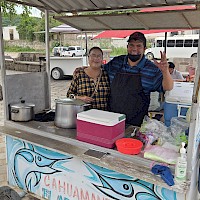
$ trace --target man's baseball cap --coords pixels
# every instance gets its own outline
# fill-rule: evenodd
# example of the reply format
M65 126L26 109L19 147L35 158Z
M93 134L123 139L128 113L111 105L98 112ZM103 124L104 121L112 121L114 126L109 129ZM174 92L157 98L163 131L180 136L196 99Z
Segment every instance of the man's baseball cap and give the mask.
M139 32L135 32L130 35L128 40L127 41L128 43L132 41L130 40L139 40L143 42L145 48L146 46L146 38L143 33Z

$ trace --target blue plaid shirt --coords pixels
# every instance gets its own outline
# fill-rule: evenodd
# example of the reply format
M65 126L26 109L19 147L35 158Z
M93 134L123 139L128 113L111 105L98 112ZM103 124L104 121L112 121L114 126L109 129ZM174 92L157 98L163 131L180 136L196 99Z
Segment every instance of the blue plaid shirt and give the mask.
M110 83L111 83L115 76L115 74L121 70L123 71L121 72L126 72L136 74L140 73L141 75L141 81L144 92L146 95L150 95L150 92L158 91L159 92L163 92L162 82L163 78L161 70L152 62L149 60L145 58L145 55L138 64L138 65L133 67L129 66L128 61L128 56L126 55L120 55L122 56L115 57L110 61L106 64L105 63L104 68L108 73L110 79Z

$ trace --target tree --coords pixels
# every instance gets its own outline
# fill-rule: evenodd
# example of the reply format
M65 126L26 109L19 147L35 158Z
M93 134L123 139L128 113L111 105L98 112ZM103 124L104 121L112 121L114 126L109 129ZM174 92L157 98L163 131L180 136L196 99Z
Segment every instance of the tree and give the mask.
M45 30L45 17L43 13L42 16L41 20L37 22L37 25L33 28L35 28L35 32L40 32L41 30L41 32ZM49 19L49 27L51 28L62 24L62 23L54 19L53 20L53 16L50 16ZM38 37L40 42L44 42L45 40L45 33L38 33L39 35ZM50 37L52 37L52 35L50 32Z
M35 35L34 32L41 32L45 30L45 18L44 14L42 14L42 18L31 17L30 14L31 14L31 10L32 8L28 6L22 6L18 4L8 2L4 0L0 2L2 7L3 25L4 26L12 25L13 26L17 26L17 29L19 33L20 39L32 41L35 39ZM50 16L49 27L51 28L59 25L62 24L62 23L54 19L53 20L53 16ZM39 41L44 42L45 40L45 33L38 33L39 35L37 38L39 38ZM16 9L20 6L23 8L23 12L21 15L17 15ZM52 36L52 34L49 35Z
M4 0L2 0L0 3L2 10L3 16L6 16L10 18L10 19L15 16L17 15L16 9L21 6L21 5L14 3L8 2ZM31 12L31 10L32 8L28 6L22 6L23 8L23 12L24 16L26 16L30 14Z
M25 40L33 41L35 38L34 32L35 30L35 26L36 26L38 22L38 18L37 20L36 18L27 16L25 17L21 15L21 19L19 25L18 24L17 29L19 33L20 39Z
M3 26L13 25L17 26L17 29L19 33L20 39L27 39L31 41L34 39L33 28L37 22L29 16L31 13L31 9L33 8L26 6L22 6L23 8L23 10L22 14L18 16L16 10L19 6L20 8L21 5L5 1L1 1L2 12L3 22Z

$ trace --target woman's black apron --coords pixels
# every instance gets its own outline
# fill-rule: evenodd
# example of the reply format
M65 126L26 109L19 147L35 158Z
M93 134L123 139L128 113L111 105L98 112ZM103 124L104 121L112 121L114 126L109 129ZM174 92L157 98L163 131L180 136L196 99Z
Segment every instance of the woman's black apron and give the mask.
M109 107L111 112L121 113L126 115L126 124L130 124L135 126L139 126L142 124L144 116L148 114L148 110L150 101L150 95L145 95L142 86L140 73L136 74L127 73L122 71L123 67L115 76L111 84L111 93L109 103Z

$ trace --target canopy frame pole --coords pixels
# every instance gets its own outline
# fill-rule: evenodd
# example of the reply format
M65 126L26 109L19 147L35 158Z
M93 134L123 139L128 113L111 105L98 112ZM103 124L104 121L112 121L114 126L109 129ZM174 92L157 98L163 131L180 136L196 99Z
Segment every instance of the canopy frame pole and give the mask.
M6 84L6 77L5 79L6 73L5 59L4 52L4 45L3 36L2 21L1 6L0 9L0 64L1 70L2 86L3 101L4 113L4 120L5 120L9 118L9 110L7 104L6 106L7 98L7 93L5 88Z
M45 37L46 53L46 71L48 75L48 93L49 91L48 97L49 109L51 109L51 85L50 83L51 81L50 76L51 78L50 69L50 58L49 43L49 11L47 10L45 10Z

